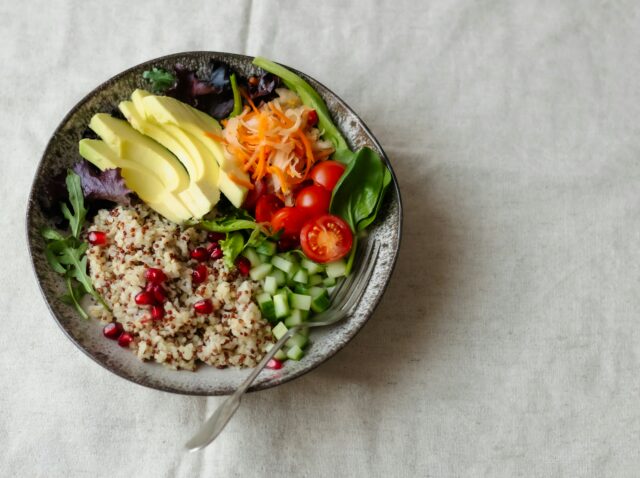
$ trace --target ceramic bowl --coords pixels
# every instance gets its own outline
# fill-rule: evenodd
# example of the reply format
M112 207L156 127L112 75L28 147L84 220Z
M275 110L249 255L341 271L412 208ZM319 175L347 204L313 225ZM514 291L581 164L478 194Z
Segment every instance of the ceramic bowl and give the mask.
M27 222L28 247L39 286L52 315L68 338L97 363L121 377L141 385L165 391L193 395L221 395L231 393L249 373L246 369L219 369L202 365L194 372L170 370L158 364L141 362L129 351L102 337L102 324L95 320L83 320L74 309L60 301L59 297L64 294L64 280L49 267L44 255L44 243L39 232L44 226L53 226L53 218L48 216L41 200L47 196L47 179L62 172L80 160L77 145L93 114L99 112L110 112L136 88L146 86L141 74L152 67L162 67L170 69L178 62L205 73L211 59L225 62L241 74L248 75L258 71L252 64L252 57L234 54L214 52L185 52L159 58L140 64L117 75L97 87L72 108L52 135L37 169L28 201ZM302 375L324 362L349 342L368 320L381 298L390 279L399 250L402 219L401 197L395 176L375 225L371 226L370 234L381 241L382 247L373 276L353 316L334 326L324 329L312 329L311 343L304 358L300 362L289 361L278 371L264 370L250 389L256 391L279 385ZM317 90L326 102L334 120L343 133L352 148L368 146L377 151L391 169L389 161L377 140L363 122L346 103L320 83L301 72L297 72Z

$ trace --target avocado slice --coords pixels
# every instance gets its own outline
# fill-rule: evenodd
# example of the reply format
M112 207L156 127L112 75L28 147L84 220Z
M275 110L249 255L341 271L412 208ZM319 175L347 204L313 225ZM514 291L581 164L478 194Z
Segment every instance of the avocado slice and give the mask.
M159 144L135 130L125 121L115 118L108 114L98 113L93 116L88 126L99 135L118 157L134 160L144 166L147 170L152 171L171 192L185 189L189 183L189 177L186 170L177 159Z
M189 185L183 192L181 196L193 212L196 217L201 217L212 209L219 200L221 190L217 187L218 177L218 166L214 159L208 157L209 153L192 138L176 132L147 120L136 105L140 102L124 101L120 103L119 108L134 129L159 143L173 153L187 170L189 177Z
M150 207L171 221L178 223L184 222L193 216L191 212L176 195L172 194L153 172L137 162L119 157L107 144L100 140L84 139L79 142L79 151L81 156L102 170L116 168L120 168L122 176L128 188L132 190Z
M177 135L176 129L180 129L192 139L200 143L209 153L209 157L214 158L220 168L217 183L223 194L237 207L241 206L248 192L247 188L237 183L233 178L242 182L249 183L249 177L238 162L226 157L220 144L205 133L209 132L221 136L221 129L219 123L212 117L180 101L170 97L152 95L143 90L136 90L132 95L132 99L138 106L138 111L143 111L147 119L168 128Z

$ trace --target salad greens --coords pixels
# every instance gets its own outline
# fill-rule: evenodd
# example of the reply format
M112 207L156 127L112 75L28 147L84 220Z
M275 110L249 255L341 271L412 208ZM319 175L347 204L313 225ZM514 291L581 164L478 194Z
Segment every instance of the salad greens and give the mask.
M131 197L133 193L126 185L120 168L108 169L100 171L93 167L86 161L82 161L74 165L73 170L80 178L81 186L86 200L104 200L131 206Z
M143 73L143 78L149 82L151 89L155 93L161 93L170 88L175 84L176 80L175 76L171 73L165 69L153 67L152 70L148 70Z
M106 308L108 307L101 297L95 290L87 273L87 259L85 254L89 244L80 239L80 235L85 219L87 211L84 205L84 200L79 176L69 169L66 179L66 183L72 210L63 202L61 206L63 214L68 221L71 229L71 236L65 237L52 228L44 228L41 233L46 242L45 255L53 270L65 277L68 291L66 295L61 298L64 302L73 304L83 318L88 319L88 315L78 303L84 294L89 293Z
M233 94L233 98L234 104L233 109L228 117L233 117L239 115L242 111L243 107L242 100L238 86L235 73L232 73L230 77L230 82Z
M220 246L223 252L224 262L230 269L234 267L235 260L245 247L245 241L243 235L239 232L234 232L227 235L227 239L220 241Z
M296 74L284 67L263 57L256 57L252 62L257 66L268 72L280 77L287 87L298 95L306 106L315 109L318 115L319 127L323 132L323 138L330 141L334 144L335 151L333 155L334 159L347 164L353 159L353 153L349 148L345 139L333 123L328 109L324 101L311 85Z

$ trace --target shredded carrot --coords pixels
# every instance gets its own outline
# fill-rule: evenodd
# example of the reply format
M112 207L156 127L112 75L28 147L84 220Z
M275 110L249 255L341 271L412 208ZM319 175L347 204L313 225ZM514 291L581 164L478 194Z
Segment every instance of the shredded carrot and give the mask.
M225 140L222 136L206 131L203 133L208 137L215 140L215 141L223 143L225 142Z
M306 180L314 164L329 157L333 152L333 148L326 142L310 139L318 137L317 132L313 132L304 119L308 108L303 106L287 106L292 103L282 103L277 99L257 107L244 90L242 93L249 107L245 107L241 114L229 119L223 132L223 138L207 135L223 144L227 154L236 158L241 164L242 169L250 174L252 181L272 178L276 195L288 195L296 185Z
M235 183L241 186L245 187L250 190L254 189L254 185L249 181L238 177L233 173L231 172L227 172L228 177Z

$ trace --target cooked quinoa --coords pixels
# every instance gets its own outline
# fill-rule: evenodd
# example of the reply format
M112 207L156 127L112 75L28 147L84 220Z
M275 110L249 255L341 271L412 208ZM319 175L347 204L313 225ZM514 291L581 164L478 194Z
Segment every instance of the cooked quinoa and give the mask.
M135 338L129 346L140 359L156 361L174 369L194 370L200 361L219 368L230 366L251 367L257 364L272 341L270 325L262 317L254 299L259 287L258 283L240 276L237 270L229 270L222 259L206 262L209 272L206 280L200 284L192 283L192 271L198 263L190 258L190 251L199 246L207 246L207 233L191 227L184 228L166 220L144 205L99 210L88 230L106 232L106 244L90 246L87 252L90 276L97 291L111 308L111 313L99 305L91 305L88 310L92 316L106 322L118 321ZM168 276L163 286L166 292L165 315L162 320L152 320L149 306L136 305L135 296L146 287L145 270L150 267L160 268ZM209 298L214 306L211 314L197 314L194 310L194 303Z

